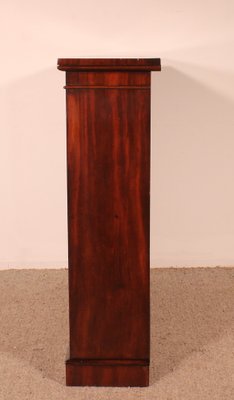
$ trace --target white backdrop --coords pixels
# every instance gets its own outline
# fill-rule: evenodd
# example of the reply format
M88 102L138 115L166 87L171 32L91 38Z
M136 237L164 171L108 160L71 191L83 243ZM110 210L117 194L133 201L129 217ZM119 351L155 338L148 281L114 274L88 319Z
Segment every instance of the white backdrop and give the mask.
M152 165L151 188L151 267L186 266L225 266L234 264L234 103L234 2L230 0L173 0L147 0L143 2L137 0L101 1L59 0L22 1L2 0L0 18L1 59L0 90L0 177L1 185L0 208L0 268L62 267L67 266L65 134L65 93L63 89L65 74L56 70L57 57L161 57L163 72L152 74Z

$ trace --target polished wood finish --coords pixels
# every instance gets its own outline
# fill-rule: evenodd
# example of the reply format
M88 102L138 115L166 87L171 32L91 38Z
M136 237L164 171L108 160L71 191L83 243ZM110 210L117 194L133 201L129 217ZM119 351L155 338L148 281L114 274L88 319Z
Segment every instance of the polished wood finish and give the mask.
M116 363L108 360L108 364L104 361L98 364L86 363L82 363L71 360L68 360L66 364L66 381L68 386L100 386L100 384L103 386L148 386L149 382L149 365L129 363L127 364L122 362Z
M58 68L66 71L67 130L68 200L69 291L70 335L70 358L66 363L67 385L126 386L147 386L149 379L149 327L150 323L149 306L149 204L150 182L150 71L160 67L159 59L93 59L59 59Z
M66 86L73 86L75 85L80 86L98 86L111 87L116 86L120 87L125 86L125 87L130 86L144 87L145 86L150 87L150 79L149 74L144 73L146 72L132 71L130 74L129 71L109 71L108 73L105 71L91 71L87 72L83 71L75 72L70 72L66 74Z
M99 70L108 71L114 70L125 71L160 71L161 67L160 58L136 59L133 58L131 59L120 58L116 59L97 59L83 58L81 59L58 59L58 69L65 71L95 71Z

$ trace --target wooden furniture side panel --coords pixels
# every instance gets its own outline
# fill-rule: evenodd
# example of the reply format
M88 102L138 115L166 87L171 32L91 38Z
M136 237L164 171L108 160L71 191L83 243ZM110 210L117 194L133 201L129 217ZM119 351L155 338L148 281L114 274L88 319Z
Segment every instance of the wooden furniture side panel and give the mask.
M67 148L68 170L68 226L69 248L69 290L70 312L70 359L149 359L149 214L150 150L150 89L131 89L67 89Z

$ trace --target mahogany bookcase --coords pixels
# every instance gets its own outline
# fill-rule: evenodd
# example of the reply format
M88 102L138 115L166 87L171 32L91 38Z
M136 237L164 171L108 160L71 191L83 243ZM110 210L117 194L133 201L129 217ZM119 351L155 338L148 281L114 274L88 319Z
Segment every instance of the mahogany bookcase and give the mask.
M66 363L66 384L76 386L147 386L149 382L150 339L149 266L150 145L150 72L160 70L160 59L58 59L58 69L66 72L67 150L68 237L69 279L70 356Z

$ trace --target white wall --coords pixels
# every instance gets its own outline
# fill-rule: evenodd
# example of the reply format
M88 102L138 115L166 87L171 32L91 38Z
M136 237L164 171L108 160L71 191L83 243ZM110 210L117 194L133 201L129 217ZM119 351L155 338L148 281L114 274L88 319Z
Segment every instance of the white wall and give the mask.
M234 2L230 0L158 0L137 0L101 1L59 0L22 1L1 0L0 29L1 50L0 97L1 116L0 121L0 177L1 185L0 208L0 267L62 267L67 266L65 140L65 94L63 88L65 74L56 70L57 57L161 57L163 71L152 75L152 159L151 266L209 266L234 264L234 76Z

